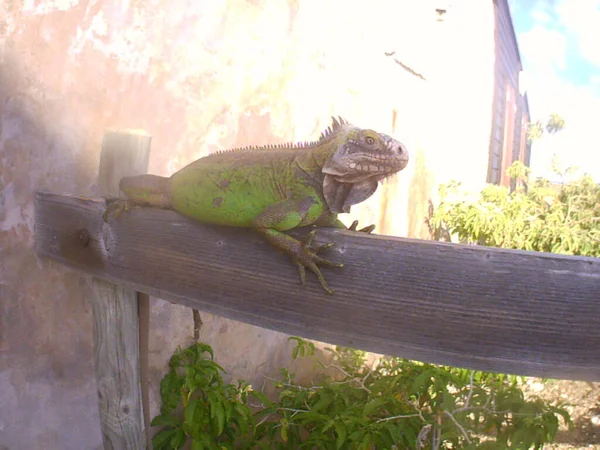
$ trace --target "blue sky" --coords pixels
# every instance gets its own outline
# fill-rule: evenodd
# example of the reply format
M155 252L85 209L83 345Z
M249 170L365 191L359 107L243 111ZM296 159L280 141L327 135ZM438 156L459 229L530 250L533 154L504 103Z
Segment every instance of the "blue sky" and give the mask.
M532 156L532 167L536 175L557 178L551 174L550 162L555 153L564 166L575 166L589 173L600 183L600 141L596 130L600 128L600 0L509 0L510 7L524 68L525 88L528 94L532 120L542 119L552 112L560 114L566 120L566 128L556 135L546 137L534 144Z

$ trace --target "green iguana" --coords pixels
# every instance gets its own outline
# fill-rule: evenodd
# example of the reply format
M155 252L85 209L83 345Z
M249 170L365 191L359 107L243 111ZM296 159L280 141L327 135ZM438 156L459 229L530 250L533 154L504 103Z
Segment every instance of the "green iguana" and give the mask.
M387 135L353 126L341 118L333 118L333 124L322 133L318 141L301 143L242 148L214 153L193 162L168 178L152 175L125 177L120 181L120 189L128 198L110 202L105 217L113 210L116 217L124 210L134 205L168 208L204 223L253 228L276 248L288 254L298 266L302 285L305 285L305 267L315 273L324 289L332 294L317 264L335 267L343 267L320 256L320 252L334 244L325 244L316 249L310 248L316 230L311 230L303 243L283 232L308 225L342 228L347 229L337 217L337 213L349 213L351 205L362 202L373 194L381 180L403 169L408 164L408 152L402 144ZM372 232L374 225L358 231ZM348 229L356 231L357 221Z

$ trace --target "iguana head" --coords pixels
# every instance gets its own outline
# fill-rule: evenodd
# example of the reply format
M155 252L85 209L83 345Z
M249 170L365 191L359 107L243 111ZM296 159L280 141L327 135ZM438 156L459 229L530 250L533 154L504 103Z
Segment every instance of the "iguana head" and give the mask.
M324 142L329 141L336 147L331 156L323 166L322 171L325 175L323 183L323 191L325 199L331 211L337 213L346 213L350 211L350 207L367 199L376 191L379 181L400 171L407 165L409 158L408 152L403 144L387 135L368 129L362 129L351 125L341 118L337 119L333 118L333 125L322 134L320 141Z

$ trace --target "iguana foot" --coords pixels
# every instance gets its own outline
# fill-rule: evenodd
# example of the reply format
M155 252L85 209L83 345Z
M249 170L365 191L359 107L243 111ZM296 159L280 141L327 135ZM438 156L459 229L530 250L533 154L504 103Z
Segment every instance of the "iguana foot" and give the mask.
M353 231L364 232L368 234L370 234L375 228L375 224L365 227L359 230L356 230L358 224L358 220L354 220L352 224L348 228L349 231Z
M311 245L316 233L316 230L311 230L307 235L305 240L300 242L300 246L293 259L297 266L299 271L301 284L304 286L306 283L306 268L310 269L317 277L325 291L330 294L333 294L333 289L329 288L321 271L317 264L328 265L326 266L342 268L343 264L339 263L335 263L319 256L318 253L331 247L334 243L327 243L320 246L316 249L312 249Z
M107 199L107 207L105 212L102 217L106 223L110 214L114 215L117 220L121 213L130 209L137 204L133 200L127 199Z

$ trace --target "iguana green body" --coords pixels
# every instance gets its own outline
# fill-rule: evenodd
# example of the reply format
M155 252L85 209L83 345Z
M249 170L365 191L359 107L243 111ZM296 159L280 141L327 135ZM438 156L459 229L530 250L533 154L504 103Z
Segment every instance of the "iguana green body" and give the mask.
M118 211L134 204L170 208L186 216L204 223L253 228L274 246L290 255L299 268L302 284L304 284L306 267L317 275L324 289L331 293L317 264L342 267L319 256L319 251L330 246L329 244L315 250L310 247L314 231L309 234L307 241L302 243L284 232L307 225L346 228L337 218L337 214L350 212L350 206L366 199L374 193L380 180L397 172L405 167L408 161L408 153L402 144L386 135L355 127L341 119L333 119L333 123L316 142L238 149L215 153L202 158L181 169L169 178L147 175L122 178L120 188L130 200L121 201Z

